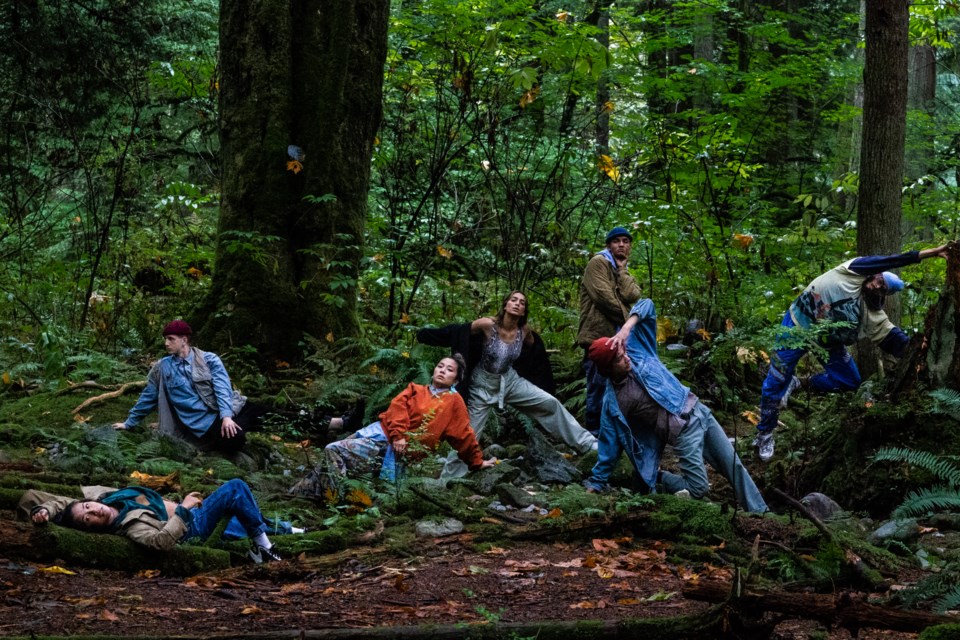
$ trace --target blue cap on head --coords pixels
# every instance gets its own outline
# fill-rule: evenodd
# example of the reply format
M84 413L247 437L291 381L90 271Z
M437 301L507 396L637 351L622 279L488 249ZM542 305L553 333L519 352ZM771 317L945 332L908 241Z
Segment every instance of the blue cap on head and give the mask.
M896 293L904 288L904 283L902 279L894 273L888 272L883 272L882 274L886 289L888 294Z
M628 238L632 241L633 237L631 233L624 227L618 226L610 230L606 236L605 243L608 244L614 239L618 237L624 236Z

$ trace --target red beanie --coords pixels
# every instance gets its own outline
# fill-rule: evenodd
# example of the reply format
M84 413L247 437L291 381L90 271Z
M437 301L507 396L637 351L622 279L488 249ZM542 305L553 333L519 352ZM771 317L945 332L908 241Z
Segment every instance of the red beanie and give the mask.
M589 347L587 353L588 358L594 362L599 372L608 378L612 370L613 364L617 358L619 350L613 347L610 338L602 337L593 341Z
M189 324L181 320L174 320L165 326L162 333L165 336L171 335L186 336L192 336L192 330Z

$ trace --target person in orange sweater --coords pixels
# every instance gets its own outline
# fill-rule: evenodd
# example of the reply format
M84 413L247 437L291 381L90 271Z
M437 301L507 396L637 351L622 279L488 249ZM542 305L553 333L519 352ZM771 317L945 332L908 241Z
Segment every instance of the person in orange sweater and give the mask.
M394 398L378 420L345 439L328 444L324 450L325 458L315 469L291 488L290 494L320 497L332 480L329 475L367 474L395 482L400 461L421 459L428 451L435 451L442 442L448 442L471 471L494 466L496 458L485 460L470 423L465 403L454 386L462 380L467 365L459 353L441 360L435 365L430 385L411 383Z

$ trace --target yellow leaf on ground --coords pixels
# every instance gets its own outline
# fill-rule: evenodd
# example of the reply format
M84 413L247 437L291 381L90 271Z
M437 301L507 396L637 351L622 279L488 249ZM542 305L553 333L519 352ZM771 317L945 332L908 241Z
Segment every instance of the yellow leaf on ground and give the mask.
M39 568L39 571L47 573L55 574L70 575L76 575L76 573L74 572L56 565L51 566Z
M243 607L240 613L242 615L253 615L263 613L263 610L258 607L251 605Z

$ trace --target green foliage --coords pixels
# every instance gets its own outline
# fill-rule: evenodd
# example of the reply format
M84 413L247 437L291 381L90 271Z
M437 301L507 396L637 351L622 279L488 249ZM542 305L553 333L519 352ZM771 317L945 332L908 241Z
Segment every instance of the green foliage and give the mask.
M936 414L947 415L955 420L960 421L960 392L947 388L942 388L931 391L928 395L934 400L929 412ZM956 479L953 483L957 484Z
M960 467L957 466L953 456L944 456L922 451L894 448L886 448L878 451L873 457L874 462L885 461L900 462L916 466L943 480L946 484L911 492L893 512L894 517L899 518L924 515L936 511L960 509Z

